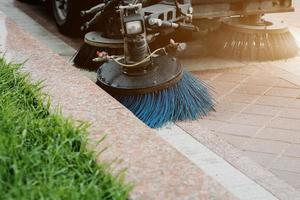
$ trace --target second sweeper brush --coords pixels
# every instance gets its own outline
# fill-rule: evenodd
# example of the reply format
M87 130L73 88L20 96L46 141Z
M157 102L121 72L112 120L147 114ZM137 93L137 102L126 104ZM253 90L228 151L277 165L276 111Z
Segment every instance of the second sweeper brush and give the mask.
M297 55L299 49L295 40L285 23L268 20L264 20L260 15L252 15L254 16L238 17L233 17L225 19L222 21L220 29L216 33L211 35L211 39L210 43L214 52L213 54L219 57L244 61L261 61L285 59L293 57Z

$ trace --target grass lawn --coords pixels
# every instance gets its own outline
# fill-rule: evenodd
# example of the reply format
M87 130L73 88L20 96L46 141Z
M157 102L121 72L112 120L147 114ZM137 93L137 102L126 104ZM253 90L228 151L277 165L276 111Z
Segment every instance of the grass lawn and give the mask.
M47 97L40 92L40 85L30 83L27 76L19 72L19 66L11 64L7 64L3 58L0 58L0 199L3 200L9 199L14 200L37 200L48 199L87 200L110 199L118 200L127 199L131 186L124 183L122 175L111 175L106 164L96 164L94 155L86 149L86 125L75 126L72 120L64 118L60 113L49 113L49 105L42 104Z

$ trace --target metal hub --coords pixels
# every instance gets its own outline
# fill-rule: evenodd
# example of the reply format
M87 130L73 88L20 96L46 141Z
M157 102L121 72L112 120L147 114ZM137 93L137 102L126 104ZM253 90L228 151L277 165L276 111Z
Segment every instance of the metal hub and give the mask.
M238 17L229 17L231 18L227 18L222 21L222 27L226 29L230 29L236 31L236 32L249 33L266 33L279 34L289 32L288 27L284 22L270 21L265 20L261 19L255 22L248 20L250 18Z
M97 84L102 88L112 94L125 95L135 95L148 93L153 92L167 88L181 80L183 73L183 69L181 65L177 59L167 55L162 56L154 57L151 67L150 66L151 70L145 69L148 73L136 75L130 75L126 74L125 69L113 61L109 61L105 63L98 69L97 76Z
M111 49L118 48L123 49L123 39L116 39L104 37L102 33L100 32L92 31L94 32L90 32L85 35L85 43L86 43L92 46L106 48L113 48Z
M68 0L55 0L55 7L57 11L58 16L62 21L66 20L68 11Z

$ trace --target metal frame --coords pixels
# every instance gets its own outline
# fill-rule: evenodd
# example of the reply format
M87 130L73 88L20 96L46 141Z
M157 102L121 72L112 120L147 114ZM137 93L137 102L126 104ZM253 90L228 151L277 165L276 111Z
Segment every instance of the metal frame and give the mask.
M294 7L292 5L292 0L222 0L209 0L211 1L203 0L192 0L193 10L194 8L193 17L195 19L208 19L241 15L245 16L250 15L259 15L269 13L290 12L294 11Z

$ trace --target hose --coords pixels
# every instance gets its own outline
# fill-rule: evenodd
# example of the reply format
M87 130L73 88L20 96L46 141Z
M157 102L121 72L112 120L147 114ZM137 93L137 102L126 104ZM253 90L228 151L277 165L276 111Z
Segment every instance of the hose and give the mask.
M112 60L118 64L123 67L129 67L127 68L134 67L135 67L144 63L145 61L146 63L148 59L154 56L154 54L155 54L159 51L164 50L165 52L165 48L160 48L158 49L157 49L154 51L152 53L142 60L136 63L132 64L125 64L118 61L118 59L116 59L113 57L111 57Z

